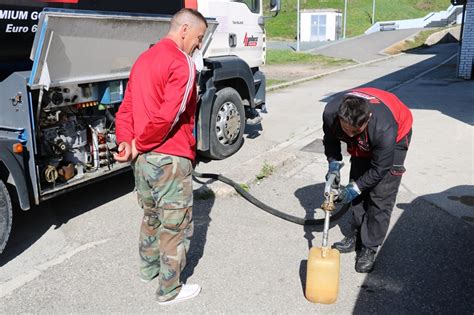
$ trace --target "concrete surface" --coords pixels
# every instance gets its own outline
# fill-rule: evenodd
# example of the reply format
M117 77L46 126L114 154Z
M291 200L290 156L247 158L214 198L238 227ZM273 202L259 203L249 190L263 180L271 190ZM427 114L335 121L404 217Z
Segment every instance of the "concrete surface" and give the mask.
M351 59L360 63L381 58L387 54L382 53L384 49L398 42L413 36L422 29L417 28L415 29L409 29L389 31L377 32L366 35L363 35L335 42L332 44L311 50L307 51L315 54L319 54L332 57Z
M376 269L369 275L354 272L354 254L341 255L339 300L333 305L310 304L304 297L308 249L321 243L321 227L304 227L280 219L260 210L227 190L219 192L219 184L204 180L195 184L196 194L194 209L195 231L183 280L203 285L203 292L195 299L168 307L159 307L153 300L156 281L146 284L139 282L137 244L141 210L137 207L131 174L127 173L55 199L28 213L16 214L11 240L0 260L0 313L172 313L187 314L230 313L257 314L334 313L340 314L393 313L399 314L430 313L472 314L474 310L474 230L473 122L474 81L459 80L454 77L457 45L447 44L338 72L313 81L271 92L267 98L268 111L261 126L247 129L244 147L235 155L225 160L198 164L197 171L221 173L242 183L250 183L250 192L263 201L283 211L299 217L320 217L324 175L327 167L320 142L322 138L321 114L327 101L333 93L359 86L372 86L391 90L410 106L415 117L413 141L406 162L407 172L403 179L387 238L377 257ZM339 221L333 222L329 237L330 244L347 233L349 213ZM274 174L256 183L255 177L265 164L275 166ZM208 188L220 195L217 199L198 192ZM343 173L343 184L347 178L350 164L346 163Z
M459 40L461 36L460 32L461 30L461 26L455 26L435 33L430 35L426 40L425 43L426 45L431 46L436 44L449 43L459 42Z

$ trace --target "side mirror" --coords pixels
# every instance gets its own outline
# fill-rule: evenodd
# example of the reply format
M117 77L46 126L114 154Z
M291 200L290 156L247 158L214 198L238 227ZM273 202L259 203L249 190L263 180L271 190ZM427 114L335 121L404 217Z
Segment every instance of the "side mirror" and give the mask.
M281 6L281 1L279 0L271 0L270 3L270 12L275 12L277 15L280 10Z

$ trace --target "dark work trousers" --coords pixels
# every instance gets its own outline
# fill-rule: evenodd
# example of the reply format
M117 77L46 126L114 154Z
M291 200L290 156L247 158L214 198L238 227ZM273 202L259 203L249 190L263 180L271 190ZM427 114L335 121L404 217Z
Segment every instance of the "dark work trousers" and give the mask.
M411 129L407 136L400 140L396 145L393 165L390 170L376 186L363 191L363 193L352 202L353 217L351 222L352 230L359 230L361 241L363 246L377 250L378 246L382 244L388 229L392 212L401 181L402 176L405 171L404 163L411 137ZM350 180L356 180L366 172L371 166L371 160L367 158L358 158L352 157L351 161Z

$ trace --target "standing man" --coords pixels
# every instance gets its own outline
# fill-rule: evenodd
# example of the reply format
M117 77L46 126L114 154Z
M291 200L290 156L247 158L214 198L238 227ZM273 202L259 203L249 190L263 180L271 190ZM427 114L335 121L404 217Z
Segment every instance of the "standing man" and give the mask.
M207 27L206 19L197 11L190 9L182 9L173 16L168 35L138 57L132 69L124 99L116 116L116 130L119 154L115 154L115 159L120 162L132 161L139 205L143 208L144 213L139 236L140 274L142 281L147 282L158 276L159 285L156 295L158 303L162 305L171 304L195 297L200 293L201 287L196 284L181 284L180 275L186 264L186 256L193 231L192 208L193 202L192 173L195 156L196 143L193 133L197 99L195 76L195 67L190 57L196 49L200 49Z
M333 247L344 253L352 252L361 244L361 250L356 259L355 270L361 273L368 273L372 271L374 265L376 251L383 241L386 235L402 176L405 171L404 163L411 137L411 131L413 119L410 111L394 94L374 88L358 88L342 94L332 100L326 105L323 115L323 123L325 154L329 163L328 175L334 173L339 181L342 157L340 140L347 144L347 150L351 157L350 181L348 185L341 188L337 201L344 203L352 203L353 216L351 222L351 234L339 242L334 243Z

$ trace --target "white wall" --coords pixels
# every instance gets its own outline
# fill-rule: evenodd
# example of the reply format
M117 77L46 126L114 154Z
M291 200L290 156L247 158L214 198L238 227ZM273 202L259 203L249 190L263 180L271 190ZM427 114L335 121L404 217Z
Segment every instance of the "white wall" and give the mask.
M395 29L423 28L432 22L437 21L448 18L455 13L456 9L462 6L454 6L450 5L446 11L434 12L428 14L422 18L401 20L387 21L383 21L377 22L370 27L370 28L365 31L365 34L368 34L380 31L381 29L381 24L394 23L395 25ZM459 15L454 19L457 20Z

